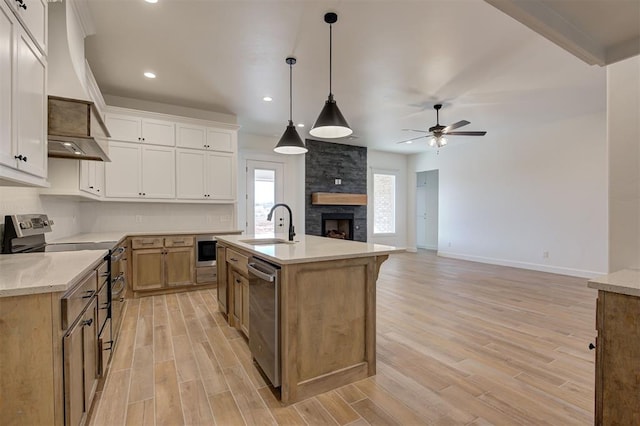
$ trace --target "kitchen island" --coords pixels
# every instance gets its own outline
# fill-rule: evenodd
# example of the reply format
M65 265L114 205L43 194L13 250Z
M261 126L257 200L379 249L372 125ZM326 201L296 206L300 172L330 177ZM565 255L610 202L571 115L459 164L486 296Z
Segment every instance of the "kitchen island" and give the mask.
M266 261L280 268L277 310L279 338L277 342L276 361L281 369L280 394L282 403L289 404L376 374L376 282L381 265L391 253L405 251L395 247L312 236L299 236L293 243L284 241L287 236L280 236L281 242L268 244L268 240L253 236L218 236L218 301L222 312L227 314L228 322L249 336L252 328L262 326L249 322L249 293L257 278L248 272L251 259L256 258Z

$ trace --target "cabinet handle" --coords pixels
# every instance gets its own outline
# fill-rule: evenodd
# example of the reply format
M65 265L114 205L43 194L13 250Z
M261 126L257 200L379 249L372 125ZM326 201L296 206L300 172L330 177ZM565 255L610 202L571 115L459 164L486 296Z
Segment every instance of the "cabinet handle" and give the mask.
M27 10L27 5L21 2L18 6L20 8L24 8L22 9Z
M229 260L233 262L237 262L239 260L235 258L230 258Z
M241 280L237 279L234 281L239 284L241 284Z
M94 189L94 186L89 186L89 189Z
M82 326L91 326L93 322L93 318L89 318L91 319L85 320L82 322Z
M23 159L23 156L21 155L17 155L13 157L16 159L21 160Z
M591 351L592 350L596 348L596 347L597 346L592 343L590 343L588 347Z
M185 242L185 240L173 240L173 243L176 244L184 244Z
M154 241L146 242L145 243L144 241L139 244L144 245L151 245L155 243Z
M93 297L95 295L96 291L94 290L90 290L86 291L84 296L82 296L83 299L87 299Z

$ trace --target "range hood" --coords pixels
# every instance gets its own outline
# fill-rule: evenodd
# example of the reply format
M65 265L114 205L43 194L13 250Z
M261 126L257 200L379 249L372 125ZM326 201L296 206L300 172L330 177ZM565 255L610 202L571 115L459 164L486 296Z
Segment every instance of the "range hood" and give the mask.
M107 139L110 135L93 102L59 97L55 96L49 96L48 103L48 157L65 158L99 161L110 161L107 154Z

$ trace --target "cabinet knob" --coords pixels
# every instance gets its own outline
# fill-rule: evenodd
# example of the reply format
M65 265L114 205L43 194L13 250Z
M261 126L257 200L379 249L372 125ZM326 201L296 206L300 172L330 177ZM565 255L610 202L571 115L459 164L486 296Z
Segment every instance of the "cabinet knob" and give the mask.
M27 157L25 156L23 156L22 160L25 162L27 162ZM25 7L26 9L26 6Z
M21 155L17 155L13 157L16 159L21 160L23 159L23 156Z
M146 193L143 192L142 195L145 196L146 196Z
M83 321L82 324L84 326L91 326L93 322L93 318L90 318L90 319Z
M97 192L100 192L100 189L97 189Z
M89 186L89 189L94 189L94 186Z
M139 137L138 136L138 140L141 141L143 139Z
M588 347L591 351L592 350L596 348L596 346L592 343L590 343Z

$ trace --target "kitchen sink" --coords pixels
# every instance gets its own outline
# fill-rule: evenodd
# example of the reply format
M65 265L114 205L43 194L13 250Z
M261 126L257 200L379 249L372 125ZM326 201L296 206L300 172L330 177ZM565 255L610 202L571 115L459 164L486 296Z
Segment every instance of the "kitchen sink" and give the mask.
M251 245L264 245L285 244L292 244L295 242L293 241L288 241L284 239L278 238L259 238L255 239L239 240L240 242Z

